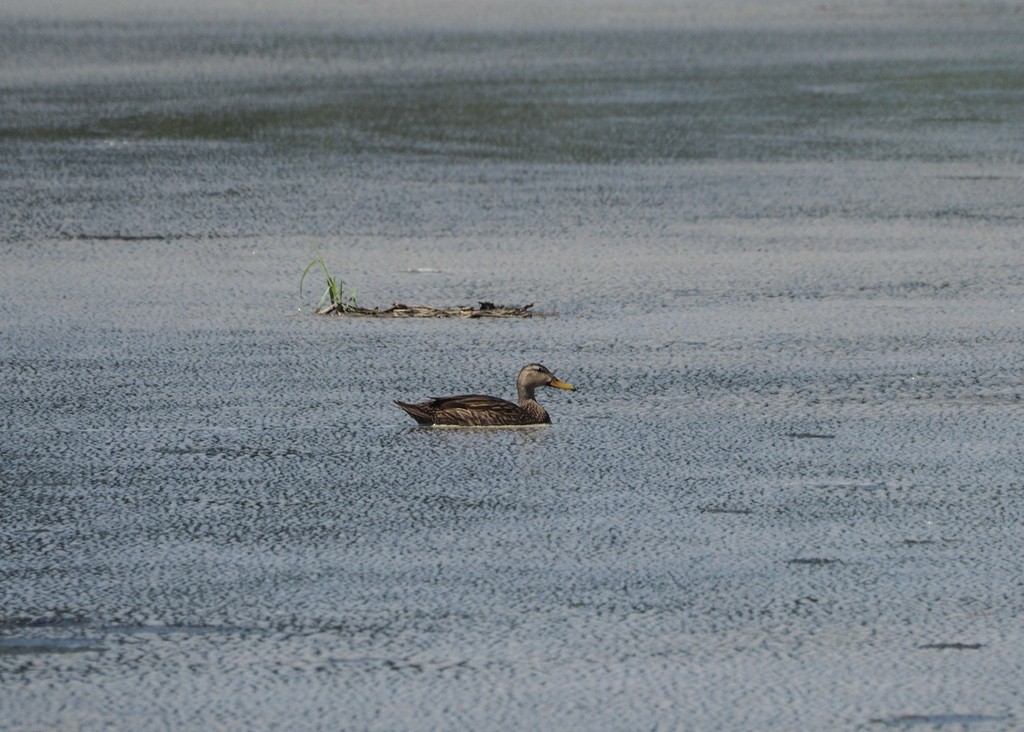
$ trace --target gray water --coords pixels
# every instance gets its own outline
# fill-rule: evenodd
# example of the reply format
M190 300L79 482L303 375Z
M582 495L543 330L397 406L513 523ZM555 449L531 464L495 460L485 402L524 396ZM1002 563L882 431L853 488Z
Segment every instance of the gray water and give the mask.
M458 29L322 18L80 17L0 15L0 492L0 726L6 729L1015 729L1024 724L1024 523L1022 259L1024 208L1024 15L1011 5L799 7L786 24L734 2L744 22L692 15L602 26L573 15L549 30L507 23ZM539 360L579 391L541 393L553 426L498 430L419 429L390 402L466 391L513 397L516 370ZM322 318L312 314L323 278L299 293L299 277L318 249L362 305L536 303L529 320L398 320Z

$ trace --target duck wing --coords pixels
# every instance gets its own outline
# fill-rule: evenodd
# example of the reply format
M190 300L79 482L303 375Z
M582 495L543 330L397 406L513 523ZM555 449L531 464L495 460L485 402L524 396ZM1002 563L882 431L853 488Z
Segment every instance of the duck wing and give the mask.
M475 394L440 397L432 397L425 403L436 409L456 409L477 410L498 409L511 407L518 408L518 406L503 399L491 396Z
M496 426L530 424L529 417L520 406L499 398L485 395L470 394L444 397L436 397L415 405L395 402L421 424L472 426Z

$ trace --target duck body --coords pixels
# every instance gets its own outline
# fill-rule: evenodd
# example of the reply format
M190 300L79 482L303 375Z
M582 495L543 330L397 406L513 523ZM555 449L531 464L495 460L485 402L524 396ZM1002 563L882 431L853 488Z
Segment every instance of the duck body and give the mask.
M518 426L550 424L551 420L547 412L535 399L535 391L538 386L547 386L575 392L575 387L556 378L552 372L540 364L527 364L519 373L517 380L519 404L491 396L472 394L434 398L415 404L396 401L396 405L400 407L421 425L482 427Z

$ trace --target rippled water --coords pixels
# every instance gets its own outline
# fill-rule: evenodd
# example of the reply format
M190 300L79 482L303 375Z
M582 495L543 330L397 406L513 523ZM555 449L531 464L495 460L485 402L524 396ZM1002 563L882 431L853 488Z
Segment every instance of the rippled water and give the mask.
M537 31L357 30L341 23L5 20L0 26L0 284L0 491L0 707L6 728L376 728L722 729L899 727L1015 728L1024 717L1019 680L1024 666L1021 589L1022 223L1024 52L1020 12L833 17L794 27L752 24ZM390 401L472 391L512 397L515 371L538 360L580 390L540 395L555 423L543 429L421 430ZM523 321L317 319L298 279L317 248L364 305L532 302L543 316Z

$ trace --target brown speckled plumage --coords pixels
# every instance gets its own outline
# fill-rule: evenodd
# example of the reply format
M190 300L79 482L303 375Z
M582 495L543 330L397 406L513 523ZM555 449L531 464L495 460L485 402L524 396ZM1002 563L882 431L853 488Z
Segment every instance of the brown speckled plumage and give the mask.
M463 395L435 398L416 404L411 404L395 401L396 405L403 409L421 425L441 425L475 427L549 424L552 420L535 398L535 389L540 386L546 386L575 391L575 387L556 378L552 372L540 364L528 364L518 373L517 382L519 405L496 397L481 395Z

